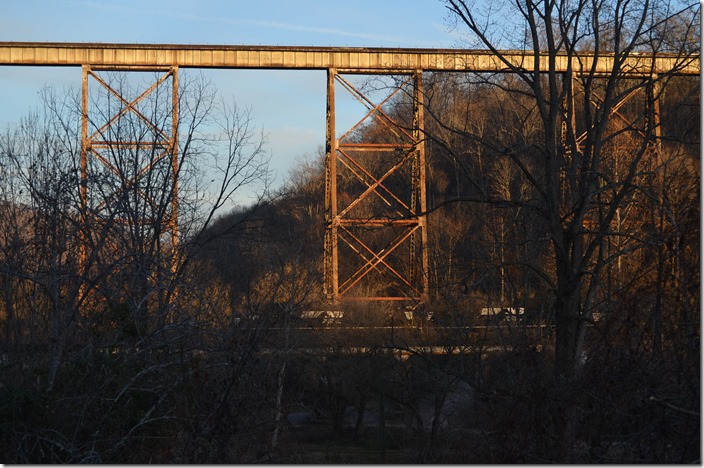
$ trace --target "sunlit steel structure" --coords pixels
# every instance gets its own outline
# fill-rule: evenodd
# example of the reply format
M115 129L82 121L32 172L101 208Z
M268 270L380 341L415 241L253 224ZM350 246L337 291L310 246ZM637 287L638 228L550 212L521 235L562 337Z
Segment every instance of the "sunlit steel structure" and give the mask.
M161 203L139 189L142 180L148 180L157 166L169 165L167 182L170 194L167 198L169 207L167 216L160 215L158 221L171 236L168 240L173 269L177 258L178 236L178 186L179 162L178 131L179 91L177 66L155 67L98 66L83 63L82 71L81 168L81 180L80 195L83 217L98 216L104 208L124 195L120 193L126 189L138 194L144 199L144 203L154 206ZM127 71L149 72L154 81L146 86L136 97L128 98L123 91L99 74L105 72ZM102 200L89 207L89 164L93 160L99 164L119 182L113 193L102 193ZM170 119L166 122L156 122L153 116L144 113L139 106L161 87L168 87ZM135 163L140 166L128 171L110 157L122 150L136 152L144 151L151 156L144 158L134 155ZM115 101L113 109L102 109L91 115L89 96L97 94L98 89ZM128 116L140 123L144 131L137 135L131 132L128 136L112 129L119 126L120 120ZM139 221L146 224L154 224L153 218Z
M345 77L357 73L370 74L366 69L328 69L327 101L326 187L325 288L326 295L331 299L403 301L419 304L427 301L428 282L427 219L423 100L421 70L396 74L390 92L377 103ZM363 118L338 136L335 118L336 84L363 104L367 111ZM383 107L396 96L405 97L412 107L412 122L402 122L399 116L390 115ZM354 132L373 119L385 134L360 140ZM350 178L356 183L345 183L347 200L339 200L340 183ZM347 260L344 264L339 263L341 255Z
M86 168L90 156L109 164L100 155L100 147L106 144L130 146L137 142L104 142L100 131L88 133L88 81L93 79L123 103L122 109L104 123L108 125L122 114L137 112L138 101L149 93L151 88L135 100L129 100L100 79L96 71L158 71L162 73L153 86L171 80L173 125L169 131L158 130L159 140L151 143L160 147L159 161L169 157L173 167L172 193L178 191L178 71L182 68L314 69L327 71L326 188L326 222L324 268L324 291L329 300L373 300L406 301L414 307L428 300L428 273L426 184L422 77L424 72L513 72L517 69L577 75L581 73L607 74L613 71L615 57L605 54L596 57L524 53L520 51L501 51L500 55L487 51L448 49L415 49L150 44L0 42L0 65L55 66L81 66L83 79L83 122L81 199L87 204L89 191ZM626 77L648 77L662 73L696 75L700 73L699 56L684 58L674 55L632 54L619 68ZM336 115L336 88L349 93L367 108L366 116L351 129L338 129ZM346 78L355 74L394 76L396 85L382 101L376 102ZM402 92L413 105L413 122L402 122L386 111L384 104ZM388 137L370 141L360 141L356 129L372 118L388 132ZM178 198L174 195L169 220L173 247L178 241ZM340 198L342 181L346 182L344 200ZM136 177L140 177L151 169L145 166ZM614 108L616 116L625 99ZM154 125L141 115L147 125ZM377 161L373 169L369 161ZM356 186L357 193L348 192Z

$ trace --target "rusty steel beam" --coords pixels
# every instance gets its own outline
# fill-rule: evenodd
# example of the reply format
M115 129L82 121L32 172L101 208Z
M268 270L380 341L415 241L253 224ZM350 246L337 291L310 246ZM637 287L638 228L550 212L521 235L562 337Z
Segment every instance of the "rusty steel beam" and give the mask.
M336 126L335 99L335 81L336 69L327 69L327 76L326 138L325 177L325 221L326 227L324 241L324 295L331 300L339 300L338 243L338 232L340 220L337 214L337 147Z
M416 70L413 76L414 81L413 96L414 115L413 136L417 146L417 152L413 174L413 194L412 213L417 217L420 229L420 237L421 249L420 256L421 266L420 277L421 289L420 302L428 304L429 298L429 263L427 213L427 197L426 190L427 186L426 163L425 132L424 94L423 85L423 70ZM415 239L412 239L412 246L415 250ZM414 251L412 251L410 261L413 262ZM413 275L418 274L414 270Z
M500 51L500 56L489 51L455 49L380 48L273 46L146 44L28 42L0 42L0 65L79 66L89 64L97 71L101 68L128 67L135 69L151 69L162 66L177 66L182 68L333 69L350 73L436 71L511 72L518 68L532 73L537 63L539 71L568 72L590 71L595 58L587 52L573 57L562 54L556 55L551 71L549 53L536 54L519 51ZM637 54L633 53L620 68L623 74L646 75L675 72L679 74L698 75L700 71L699 55L684 57L673 54ZM614 55L602 54L596 60L595 73L611 73L614 65Z

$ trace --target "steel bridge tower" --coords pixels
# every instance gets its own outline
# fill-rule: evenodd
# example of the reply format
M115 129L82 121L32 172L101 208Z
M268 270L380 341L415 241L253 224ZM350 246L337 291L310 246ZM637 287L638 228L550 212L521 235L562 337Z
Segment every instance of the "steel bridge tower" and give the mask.
M368 71L330 68L327 72L327 112L325 176L326 183L325 202L326 222L324 260L324 291L327 298L335 303L342 301L401 301L408 308L415 308L428 300L428 261L427 238L426 173L422 81L422 70L377 74L392 78L393 85L386 89L387 95L378 103L350 79L350 75L370 75ZM338 90L354 97L366 110L365 116L349 129L338 129L336 115L336 94ZM393 111L392 104L406 104L411 118Z
M179 207L178 193L179 153L178 140L179 94L178 66L98 66L82 64L82 93L80 183L81 212L84 229L81 256L81 261L85 263L91 230L108 220L117 227L131 225L140 229L156 229L163 234L162 244L169 253L170 265L165 267L173 272L176 262L179 227L178 223ZM150 80L136 96L127 96L124 81L117 79L114 83L100 72L116 73L124 78L135 72L147 74ZM139 210L140 217L121 209L129 196L134 204L137 197L144 208ZM145 181L158 182L159 192L155 193L145 189ZM153 106L160 106L164 101L167 108L157 117ZM100 192L92 194L94 180L100 180ZM97 100L103 107L93 111L90 104Z

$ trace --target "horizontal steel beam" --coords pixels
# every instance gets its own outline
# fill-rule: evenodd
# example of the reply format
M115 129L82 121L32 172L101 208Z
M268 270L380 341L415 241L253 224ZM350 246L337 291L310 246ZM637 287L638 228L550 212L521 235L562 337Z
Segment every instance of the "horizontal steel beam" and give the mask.
M108 69L123 67L130 69L146 69L173 66L199 68L310 69L336 69L341 72L391 72L406 73L417 70L435 71L508 72L514 66L530 71L535 69L536 58L533 54L519 51L501 51L503 59L489 51L454 49L351 48L331 47L208 45L85 43L17 42L0 42L0 65L68 66L89 65L97 69L104 67ZM677 74L696 75L700 73L700 60L698 55L685 58L672 54L632 54L622 68L625 73L637 75L670 72L674 70ZM594 59L588 53L572 59L573 69L577 72L589 70ZM609 73L613 66L613 56L601 55L594 70L598 73ZM569 58L565 55L557 55L553 71L562 73L568 69ZM538 56L538 70L546 72L550 70L548 54Z

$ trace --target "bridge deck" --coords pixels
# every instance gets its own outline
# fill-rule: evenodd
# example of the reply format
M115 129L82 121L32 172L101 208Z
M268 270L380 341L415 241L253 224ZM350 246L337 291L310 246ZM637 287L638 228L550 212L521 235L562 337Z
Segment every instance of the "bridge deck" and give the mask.
M491 72L509 71L514 66L533 71L536 58L533 54L516 51L502 51L505 61L489 51L446 49L347 48L333 47L210 45L85 43L15 42L0 42L0 65L69 66L90 65L95 68L154 68L172 66L195 68L315 69L333 69L363 72L458 71ZM675 70L679 74L697 75L700 70L699 55L685 59L671 54L639 55L633 54L622 69L629 74L648 74ZM597 60L597 73L609 73L613 65L613 56L603 55ZM572 60L574 70L588 70L593 60L593 56L585 55ZM554 71L561 72L567 70L569 59L565 54L555 59ZM549 71L548 54L542 54L537 58L540 71Z

